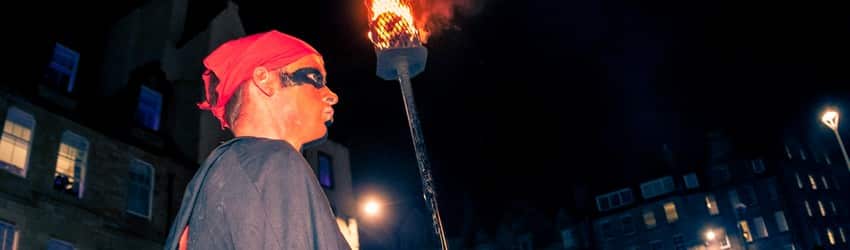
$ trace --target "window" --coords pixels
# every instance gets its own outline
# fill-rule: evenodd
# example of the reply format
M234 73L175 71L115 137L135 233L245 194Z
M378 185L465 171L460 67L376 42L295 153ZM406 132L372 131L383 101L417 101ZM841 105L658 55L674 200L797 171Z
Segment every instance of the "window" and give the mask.
M0 220L0 250L13 250L17 248L16 243L17 245L17 230L13 224Z
M691 173L684 176L683 176L686 187L686 188L691 189L699 187L699 182L697 177L695 173Z
M823 188L829 190L829 186L827 180L825 176L821 176L822 184L825 187Z
M758 200L755 192L753 186L749 185L745 185L744 187L743 185L743 191L741 194L741 202L749 206L752 206L758 204Z
M772 180L769 180L767 184L769 199L773 201L775 201L779 199L778 195L777 186L775 180L771 179Z
M0 168L16 174L20 176L26 176L26 172L28 164L29 153L31 146L32 135L35 127L35 120L32 115L14 107L9 107L3 129L2 141L0 141Z
M625 235L629 235L634 233L636 229L633 220L632 215L626 215L622 217L621 216L621 220L623 228L623 232Z
M662 250L664 249L663 244L661 241L655 240L657 241L651 241L650 244L650 249L653 250Z
M789 147L787 146L789 145L785 145L785 149L786 155L788 159L793 159L793 157Z
M84 138L70 131L65 131L62 136L58 152L56 167L56 171L54 174L54 189L82 198L83 193L88 145L88 141Z
M812 230L813 234L816 244L817 245L822 245L822 241L819 234L819 230Z
M655 227L656 225L656 221L654 212L651 210L644 210L643 213L644 222L647 229L651 229Z
M626 188L613 192L601 195L596 197L597 207L600 211L605 211L628 205L634 201L633 196L631 189Z
M775 215L775 219L777 224L778 231L781 232L785 232L789 230L788 224L783 211L776 211L774 215Z
M795 177L797 182L798 187L801 189L803 189L803 184L801 179L799 175L799 173L795 173Z
M764 221L762 217L755 217L753 221L755 228L756 238L763 238L768 237L768 232Z
M160 118L160 114L162 107L162 95L157 91L142 85L139 92L138 104L135 115L135 118L138 123L144 127L155 131L159 129Z
M319 181L322 186L326 188L333 188L333 175L332 158L328 155L319 151L318 156L319 164L318 168L319 176Z
M676 208L675 203L671 201L664 204L666 219L668 223L672 223L678 220L678 216Z
M562 242L563 244L563 248L568 249L572 247L575 247L575 238L573 234L573 230L571 229L565 229L561 231Z
M715 215L719 214L719 209L717 205L717 203L713 194L708 194L705 198L705 203L710 215Z
M60 90L70 92L73 90L80 54L58 43L56 43L54 49L52 57L44 76L44 82L48 85Z
M833 215L837 216L838 215L837 208L834 202L835 201L830 201L830 205L833 212Z
M799 149L800 157L801 155L801 160L805 160L807 159L805 151L802 147Z
M734 207L741 203L740 199L739 199L737 191L735 189L731 189L729 192L729 196L730 204Z
M677 250L683 250L687 249L685 247L684 238L682 234L675 234L674 236L673 234L673 239L674 249Z
M642 196L647 199L665 194L674 191L675 186L674 185L673 178L669 176L664 177L650 181L641 184L641 188Z
M607 221L603 221L600 225L603 237L606 239L612 239L615 237L614 233L614 229L611 224L611 223Z
M808 201L804 201L805 208L809 217L812 217L813 215L813 214Z
M847 242L844 229L842 228L844 227L839 227L839 234L842 242L845 243Z
M50 239L47 244L47 250L73 250L75 249L73 245L67 242L55 239Z
M730 249L731 247L731 243L729 238L727 234L724 234L724 236L722 240L720 245L721 247L721 249Z
M826 229L827 234L827 238L830 244L831 245L835 245L836 241L835 242L835 237L832 230L829 228Z
M751 161L751 166L754 173L762 173L766 170L765 169L764 163L762 159L759 159Z
M812 175L808 175L809 180L812 190L817 190L817 184L813 176Z
M753 240L750 229L746 220L740 220L738 224L738 225L741 230L743 234L743 236L746 240L748 242L752 242Z
M150 219L151 215L151 206L153 198L154 176L154 168L149 164L137 159L133 159L130 164L127 209L129 213L145 218Z
M823 154L827 165L831 165L831 160L828 154L826 153Z
M817 201L819 209L819 210L822 216L826 216L826 212L825 207L824 207L822 202L819 200Z

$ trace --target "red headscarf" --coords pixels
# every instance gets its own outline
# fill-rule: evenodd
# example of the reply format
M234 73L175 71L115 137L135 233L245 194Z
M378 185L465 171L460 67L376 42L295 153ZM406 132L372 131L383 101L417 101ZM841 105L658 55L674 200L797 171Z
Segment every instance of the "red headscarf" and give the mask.
M202 76L205 88L205 100L198 104L199 108L210 111L221 123L222 128L230 127L224 116L226 105L238 87L250 79L254 68L262 66L272 69L281 68L305 56L313 54L322 57L314 48L302 40L275 30L256 34L225 42L204 59L205 71ZM211 73L215 74L219 80L219 84L214 88L217 95L214 106L210 102L211 94L209 88Z

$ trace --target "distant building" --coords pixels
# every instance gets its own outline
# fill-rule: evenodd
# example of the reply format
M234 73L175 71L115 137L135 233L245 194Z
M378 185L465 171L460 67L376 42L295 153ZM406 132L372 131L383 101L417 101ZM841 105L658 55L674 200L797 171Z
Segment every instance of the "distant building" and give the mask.
M597 214L593 220L594 244L600 249L809 249L817 246L826 249L850 249L848 238L850 196L843 188L850 184L850 176L843 165L833 164L829 153L807 149L798 145L785 146L785 152L755 157L736 154L724 136L711 137L709 160L703 171L665 176L596 196ZM565 242L575 242L570 233L564 233Z

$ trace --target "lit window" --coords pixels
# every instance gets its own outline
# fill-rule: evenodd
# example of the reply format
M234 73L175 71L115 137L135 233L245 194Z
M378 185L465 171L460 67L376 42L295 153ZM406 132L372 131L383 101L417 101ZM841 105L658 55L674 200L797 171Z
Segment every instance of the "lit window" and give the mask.
M835 238L833 232L830 228L828 228L826 229L827 235L828 240L830 244L831 245L835 245Z
M157 91L142 85L140 89L138 100L138 104L135 115L136 121L146 128L153 130L158 130L160 123L160 115L162 107L162 95Z
M825 207L824 207L822 202L819 200L817 201L819 209L819 210L822 216L826 216L826 212Z
M808 201L804 201L805 208L807 213L809 217L813 216L813 214L810 206Z
M821 178L823 186L824 186L824 189L829 189L829 185L825 176L822 176Z
M88 150L88 141L84 138L70 131L65 131L62 136L62 140L59 147L56 166L56 171L54 174L54 189L82 198L83 195L84 184L85 178L86 158Z
M795 173L795 177L797 182L798 187L801 189L803 188L803 184L801 179L799 175L799 173Z
M50 239L47 244L47 250L73 250L75 249L73 245L67 242L55 239Z
M71 92L73 90L80 54L58 43L56 43L52 57L44 76L44 83L63 91Z
M812 190L817 190L817 184L813 176L812 175L808 175L809 180Z
M767 228L764 221L762 217L755 217L753 221L755 228L756 237L759 238L763 238L768 237L768 233Z
M844 227L839 227L839 234L841 239L843 243L846 243L847 241L845 236L845 232L843 228Z
M777 225L779 232L785 232L789 230L789 229L786 218L785 219L784 212L782 211L779 211L775 212L775 217Z
M728 235L724 234L724 236L722 240L720 245L721 247L721 249L730 249L731 247L731 243L729 238Z
M332 160L330 156L319 151L319 165L318 169L319 175L319 181L322 186L326 188L333 188Z
M127 202L127 209L129 213L148 219L151 217L151 207L153 198L154 176L154 168L149 164L137 159L133 159L130 164L129 175L129 180Z
M626 215L621 218L621 220L623 228L623 233L627 235L634 233L636 229L635 228L633 221L633 219L631 215Z
M668 223L672 223L678 220L678 216L676 208L675 203L671 201L664 204L666 219Z
M16 227L13 224L0 220L0 249L7 250L13 250L17 248L16 243L17 245L17 238L18 236Z
M2 140L0 143L0 169L4 169L20 176L26 176L26 172L28 164L29 153L31 146L32 136L35 126L35 120L32 115L14 107L9 107L3 129Z
M746 220L740 220L738 224L739 228L742 230L743 236L746 240L748 242L752 242L753 240L750 229Z
M645 210L643 213L644 222L647 229L651 229L655 227L656 225L656 221L654 212L651 210Z
M714 196L711 194L710 194L705 197L706 206L708 210L710 215L715 215L719 214L719 209L716 201Z

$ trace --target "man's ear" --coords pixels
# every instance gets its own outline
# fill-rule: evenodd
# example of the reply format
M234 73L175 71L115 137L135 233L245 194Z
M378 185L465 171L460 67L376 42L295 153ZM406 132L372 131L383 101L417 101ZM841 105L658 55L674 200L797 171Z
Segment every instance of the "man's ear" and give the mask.
M271 78L275 76L264 66L260 66L255 68L252 74L252 80L254 84L261 92L267 96L271 96L274 92L274 87L275 81Z

